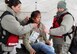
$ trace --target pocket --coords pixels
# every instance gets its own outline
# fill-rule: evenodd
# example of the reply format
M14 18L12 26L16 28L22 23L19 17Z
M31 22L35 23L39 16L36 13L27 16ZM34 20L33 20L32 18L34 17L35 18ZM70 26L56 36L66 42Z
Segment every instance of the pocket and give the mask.
M16 35L11 34L8 38L6 42L6 45L9 46L14 46L18 44L19 37Z

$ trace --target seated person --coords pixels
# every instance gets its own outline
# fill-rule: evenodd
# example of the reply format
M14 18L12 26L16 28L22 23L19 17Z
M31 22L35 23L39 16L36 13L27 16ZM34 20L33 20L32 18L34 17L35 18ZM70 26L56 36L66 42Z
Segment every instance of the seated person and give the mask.
M44 52L45 54L55 54L54 49L52 46L50 46L51 44L48 39L48 41L46 36L46 30L45 30L45 26L40 21L41 20L41 14L40 11L37 10L32 12L31 17L29 18L29 21L27 22L28 25L29 23L37 23L38 25L37 28L35 28L29 32L23 35L26 35L26 36L24 36L23 41L25 47L26 47L27 50L29 51L30 54L35 54L37 52L41 51ZM40 37L40 36L43 38L44 42L36 42L36 39L38 39L38 37ZM44 43L45 42L45 43Z

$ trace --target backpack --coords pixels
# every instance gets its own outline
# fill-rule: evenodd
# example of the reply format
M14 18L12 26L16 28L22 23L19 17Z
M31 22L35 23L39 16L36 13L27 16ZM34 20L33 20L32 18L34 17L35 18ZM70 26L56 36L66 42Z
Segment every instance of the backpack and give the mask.
M50 29L59 27L60 26L64 16L68 14L72 16L74 21L74 18L71 13L67 12L65 13L58 17L59 16L55 16L54 19L53 23L53 27L50 28ZM71 40L71 35L69 35L73 33L75 29L74 28L75 26L73 24L72 28L72 32L68 33L67 31L67 33L62 35L63 36L58 36L65 39L63 40L66 41L66 37L68 36Z
M72 40L68 51L72 54L77 54L77 26L75 26L75 32L73 33L73 37L74 36Z
M1 23L2 18L6 15L12 15L13 17L13 14L8 11L6 11L1 15L0 20L0 42L2 42L4 44L8 46L13 46L17 45L19 37L16 35L12 34L6 30L2 28ZM15 16L16 20L18 19L16 18Z

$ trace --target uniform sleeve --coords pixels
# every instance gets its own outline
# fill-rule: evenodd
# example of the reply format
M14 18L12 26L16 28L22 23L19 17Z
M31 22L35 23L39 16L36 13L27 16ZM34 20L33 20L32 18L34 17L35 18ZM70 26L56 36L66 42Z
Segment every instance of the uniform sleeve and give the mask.
M24 26L20 25L20 23L15 19L16 18L10 15L5 15L7 16L4 16L1 22L2 27L9 32L17 35L21 35L26 33L33 29L34 25L33 27L33 24L29 24Z
M20 22L22 26L23 25L27 25L26 24L28 21L28 19L26 18Z
M41 32L40 31L41 35L46 42L47 40L46 33L44 31L45 27L41 22L41 30L40 28Z
M61 22L61 26L57 28L50 29L50 31L49 31L51 35L54 35L61 36L69 31L73 25L74 21L72 16L68 14L69 15L65 15L63 18L63 21Z
M25 37L24 35L23 42L27 50L30 52L31 47L32 48L30 44L29 37L29 33L27 33Z

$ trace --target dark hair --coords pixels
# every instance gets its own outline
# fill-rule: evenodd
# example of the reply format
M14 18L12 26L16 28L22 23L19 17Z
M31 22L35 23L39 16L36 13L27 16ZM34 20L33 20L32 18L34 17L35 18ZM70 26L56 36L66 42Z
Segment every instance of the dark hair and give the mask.
M27 24L32 23L34 23L33 18L35 18L40 14L41 14L39 10L35 10L37 11L33 11L31 14L31 18L30 16L28 23L27 21Z
M11 8L13 6L18 6L16 5L21 4L20 0L5 0L5 3Z

